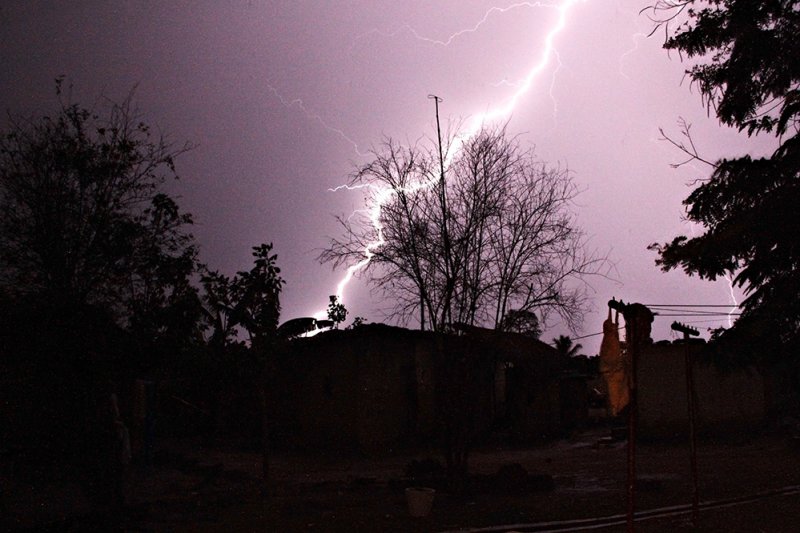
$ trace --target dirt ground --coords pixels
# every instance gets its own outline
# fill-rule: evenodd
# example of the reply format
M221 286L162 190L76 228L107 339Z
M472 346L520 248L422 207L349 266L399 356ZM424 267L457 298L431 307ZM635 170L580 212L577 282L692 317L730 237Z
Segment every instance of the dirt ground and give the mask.
M279 454L271 461L272 495L266 499L261 496L260 455L202 447L196 440L162 442L153 467L132 469L128 477L126 509L105 518L90 514L88 505L74 485L64 481L41 488L4 480L1 529L29 529L59 531L107 530L136 531L387 531L392 532L461 531L485 527L487 531L580 530L576 525L527 526L522 525L625 514L626 442L597 443L606 432L594 430L563 440L526 449L483 449L472 454L471 471L486 481L504 465L518 463L536 480L552 480L552 485L534 483L528 488L476 482L470 494L456 496L439 489L429 516L415 519L409 515L403 488L413 481L404 478L404 469L412 460L437 456L433 453L368 459ZM723 500L800 485L800 445L786 437L776 436L699 443L698 453L700 501ZM696 529L686 514L637 522L637 531L692 531L792 532L800 530L800 491L764 497L756 501L703 510ZM691 503L688 445L681 443L639 443L637 457L638 486L637 511ZM598 530L625 531L625 525L618 522Z

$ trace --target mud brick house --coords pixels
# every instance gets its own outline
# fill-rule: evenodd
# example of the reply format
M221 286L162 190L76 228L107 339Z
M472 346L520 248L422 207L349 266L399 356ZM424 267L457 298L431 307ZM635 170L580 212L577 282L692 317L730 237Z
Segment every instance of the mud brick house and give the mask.
M762 428L766 421L769 400L768 395L768 379L753 367L732 369L720 368L704 350L705 344L688 344L694 380L697 434L705 437L728 434L747 434ZM638 361L639 407L640 435L644 437L666 438L688 434L688 415L685 358L686 344L662 342L645 347Z
M523 439L558 433L586 417L586 388L583 380L563 376L568 362L551 347L540 341L522 335L465 327L458 334L445 335L370 323L351 330L335 330L292 341L291 349L277 363L271 378L272 423L277 444L298 449L337 449L373 453L389 453L399 448L413 448L432 444L445 424L461 425L477 435L487 435L499 427L505 427Z

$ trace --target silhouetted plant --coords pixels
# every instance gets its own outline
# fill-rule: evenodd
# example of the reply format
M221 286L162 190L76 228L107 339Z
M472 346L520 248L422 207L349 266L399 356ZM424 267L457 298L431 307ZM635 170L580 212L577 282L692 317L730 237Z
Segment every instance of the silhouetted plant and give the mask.
M754 158L748 155L711 162L701 159L689 137L689 146L673 141L692 160L699 160L711 165L710 176L698 176L699 185L684 201L687 219L705 228L701 236L679 236L668 243L651 245L660 254L657 263L664 271L681 268L688 274L711 280L727 276L748 295L742 303L742 314L728 333L717 336L722 343L728 340L752 354L775 354L800 339L800 266L800 217L796 216L800 198L800 138L797 134L800 115L800 57L800 20L797 1L777 2L687 0L680 2L657 1L652 7L654 17L667 36L664 47L696 60L687 73L709 107L723 124L754 134L774 134L779 147L768 157ZM673 29L670 24L680 17L688 19ZM688 124L683 130L688 138Z
M353 321L351 325L350 324L349 329L355 329L364 325L367 321L364 317L358 316L356 316Z
M344 305L338 301L338 297L335 295L330 295L329 300L329 304L327 310L327 318L332 321L334 325L334 328L338 329L338 325L345 320L348 312Z
M510 310L505 315L498 329L502 331L516 332L530 337L538 339L542 332L539 320L535 313L531 311L521 310Z
M553 346L555 347L559 354L565 357L573 357L577 356L583 347L581 343L574 344L572 339L568 336L560 335L559 337L553 339Z
M169 178L176 178L175 158L189 149L188 145L177 146L157 135L140 119L130 96L120 104L112 104L102 113L62 100L55 114L29 118L11 117L9 130L0 137L0 282L7 291L19 294L41 294L50 300L78 306L88 304L104 306L133 326L151 334L162 335L165 327L161 317L179 323L183 318L169 314L191 313L186 305L195 295L187 280L193 271L196 252L192 237L185 228L193 222L160 187ZM61 81L56 82L60 94Z

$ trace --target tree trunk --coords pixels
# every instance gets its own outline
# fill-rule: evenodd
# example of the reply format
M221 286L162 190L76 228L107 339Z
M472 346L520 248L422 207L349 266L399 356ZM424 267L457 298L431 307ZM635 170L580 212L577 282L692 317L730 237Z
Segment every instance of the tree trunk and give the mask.
M264 372L259 387L261 410L261 425L262 471L262 493L265 497L270 495L270 485L269 464L270 454L269 431L268 400L266 372Z

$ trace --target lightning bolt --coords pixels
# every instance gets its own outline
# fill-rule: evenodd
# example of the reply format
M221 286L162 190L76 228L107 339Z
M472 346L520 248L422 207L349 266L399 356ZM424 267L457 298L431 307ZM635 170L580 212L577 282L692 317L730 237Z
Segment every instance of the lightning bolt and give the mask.
M618 68L619 74L626 79L630 80L631 78L624 71L624 64L626 59L638 51L640 41L648 37L648 32L635 32L630 38L632 45L620 55L618 62L619 67ZM623 6L621 2L617 0L617 10L626 14L636 21L641 17L639 12L630 10Z
M552 7L558 11L558 17L553 27L549 30L544 39L544 47L536 63L529 69L528 73L520 82L515 92L503 103L497 107L473 116L465 132L455 139L456 144L451 152L451 158L459 151L464 142L475 136L485 123L491 123L510 116L520 100L530 90L538 76L542 73L549 64L552 57L558 58L554 45L555 37L565 28L569 12L576 4L585 2L587 0L566 0L557 6L540 3L533 3L534 6L545 7Z
M727 314L728 320L728 326L729 328L733 326L733 313L735 313L738 308L739 304L735 294L733 280L731 276L727 274L723 274L722 276L726 281L728 285L729 297L731 304L731 308ZM695 228L693 223L689 223L688 227L693 238L696 237Z
M639 42L641 39L648 38L646 33L639 32L632 35L631 39L633 43L631 47L619 56L619 74L626 79L630 80L631 78L624 71L624 63L627 58L637 52L639 48Z
M396 31L392 36L407 28L416 38L436 45L447 46L460 36L477 31L494 13L502 13L522 7L543 7L555 9L558 13L557 20L547 33L544 40L544 46L537 60L530 68L527 74L516 86L516 90L501 104L484 112L473 115L462 132L454 137L444 165L448 166L464 144L478 133L484 124L506 119L510 116L520 100L531 88L539 76L549 65L553 56L560 65L554 45L555 37L565 28L570 11L579 3L583 3L587 0L565 0L558 4L539 2L520 2L504 8L494 7L488 10L480 20L473 27L456 32L443 41L423 37L407 25ZM376 239L364 247L362 260L348 267L343 278L337 284L335 294L340 302L344 301L343 295L347 286L357 272L369 264L376 250L384 244L383 227L380 221L382 207L396 194L393 190L373 188L372 205L368 210L368 217L376 233ZM431 186L432 182L423 182L415 184L404 191L410 192ZM320 319L326 315L326 311L320 311L314 315ZM549 92L552 98L552 84Z
M302 99L296 98L290 100L286 98L273 86L268 84L267 87L272 94L279 100L284 107L288 109L297 108L310 120L315 121L328 131L333 133L352 146L355 153L362 158L368 155L360 151L357 143L340 129L330 125L317 113L310 111L306 106Z
M374 34L393 38L405 31L411 34L415 39L434 45L446 47L458 38L468 34L475 33L485 24L492 15L497 14L502 14L520 8L534 8L541 7L559 9L561 8L556 4L541 2L518 2L505 7L492 7L486 11L481 19L471 27L454 32L444 40L427 37L417 32L414 28L407 24L404 24L397 29L391 32L383 32L377 29L373 29L358 36L354 39L351 50L358 41Z
M734 286L732 277L728 274L724 274L723 277L727 281L729 289L729 297L732 304L732 307L728 314L728 322L729 328L733 326L733 314L738 308L739 303L738 302L734 292Z

